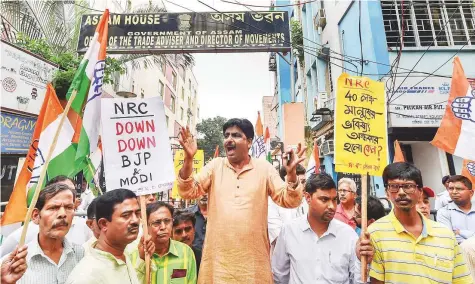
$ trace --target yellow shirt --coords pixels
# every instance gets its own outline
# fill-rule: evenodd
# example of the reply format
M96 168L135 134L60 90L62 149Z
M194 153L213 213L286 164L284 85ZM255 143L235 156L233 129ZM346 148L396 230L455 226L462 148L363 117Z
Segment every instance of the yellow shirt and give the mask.
M438 223L421 216L423 221L423 232L417 239L410 233L406 231L392 211L390 214L376 221L368 229L375 252L371 267L370 276L386 283L415 283L419 284L432 283L460 283L473 284L472 278L463 256L452 231Z
M264 159L252 159L238 175L226 158L215 158L205 166L197 176L184 180L178 177L178 189L181 196L185 199L195 199L208 192L208 212L207 227L201 264L197 283L210 284L227 284L238 283L255 284L273 283L271 269L269 251L270 247L267 229L268 195L279 205L288 208L295 208L301 204L303 186L299 183L298 187L294 189L282 180L273 166Z

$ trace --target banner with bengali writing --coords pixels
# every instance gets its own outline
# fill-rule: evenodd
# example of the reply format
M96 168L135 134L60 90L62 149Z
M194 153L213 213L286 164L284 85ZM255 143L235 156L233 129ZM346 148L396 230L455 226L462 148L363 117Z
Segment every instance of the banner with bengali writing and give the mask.
M335 113L335 171L358 174L363 174L367 173L374 176L381 176L384 168L387 164L388 159L387 140L387 118L386 99L384 83L375 81L366 77L350 76L349 74L343 73L338 80Z
M196 175L200 172L204 165L204 151L202 150L197 150L197 151L193 158L193 171L192 175ZM174 167L176 176L178 177L179 172L183 166L185 153L184 155L184 150L181 149L176 151L174 158ZM176 199L181 198L178 191L177 183L176 180L172 189L172 198Z

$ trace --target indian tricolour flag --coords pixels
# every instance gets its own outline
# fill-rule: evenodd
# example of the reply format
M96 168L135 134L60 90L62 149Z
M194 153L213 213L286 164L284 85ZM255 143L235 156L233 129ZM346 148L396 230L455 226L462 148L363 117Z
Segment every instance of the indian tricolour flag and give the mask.
M474 145L475 137L475 97L474 92L466 77L459 58L457 56L454 60L454 65L449 98L445 113L435 137L431 143L435 146L449 153L462 158L471 160L475 160L475 149Z
M87 158L98 150L100 131L100 101L102 94L102 89L105 65L108 30L109 11L105 10L97 27L88 49L75 75L67 94L68 100L75 89L78 92L71 106L72 111L76 118L76 134L74 142L78 143L75 161L76 165L81 165L86 168L88 163ZM77 135L79 131L81 135Z
M266 160L272 163L271 153L270 136L270 132L268 127L266 127L264 138L264 142L266 150Z
M319 148L317 143L315 140L314 145L314 146L311 157L310 156L309 162L307 166L306 174L305 174L307 179L313 174L319 174L320 172L320 165Z
M48 84L45 98L36 123L29 150L12 193L5 211L1 219L2 231L2 235L4 232L4 226L14 224L19 226L26 216L27 210L27 204L33 194L33 189L36 187L47 156L52 143L59 126L61 117L64 110L59 101L51 84ZM54 177L61 175L72 176L78 171L71 162L74 160L76 153L76 147L71 143L74 133L74 129L70 122L66 119L60 129L58 139L48 166L45 182Z

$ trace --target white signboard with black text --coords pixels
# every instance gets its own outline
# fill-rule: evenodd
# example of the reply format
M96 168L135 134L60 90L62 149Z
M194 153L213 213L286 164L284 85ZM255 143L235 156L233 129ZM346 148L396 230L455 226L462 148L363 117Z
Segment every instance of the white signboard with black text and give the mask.
M5 108L28 113L38 115L42 105L46 91L46 84L51 81L54 73L58 68L54 65L30 54L1 40L1 67L0 72L1 106Z
M148 194L171 190L175 177L173 160L166 123L163 100L159 97L144 99L114 99L108 98L101 101L102 140L104 152L104 162L106 186L108 191L120 188L130 189L138 195Z
M388 98L389 104L388 110L389 112L389 127L439 127L440 123L445 111L450 90L451 78L431 77L427 78L416 86L416 84L426 77L407 77L402 86L397 91L392 98ZM396 78L395 90L404 79L405 76Z

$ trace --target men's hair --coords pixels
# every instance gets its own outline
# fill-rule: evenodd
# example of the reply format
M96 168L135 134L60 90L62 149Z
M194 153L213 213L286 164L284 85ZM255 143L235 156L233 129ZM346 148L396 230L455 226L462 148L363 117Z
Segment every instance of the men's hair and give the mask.
M296 171L296 175L304 175L306 173L306 169L300 164L297 164ZM285 182L285 178L287 174L285 167L282 166L279 171L279 174L283 181L284 180Z
M460 175L454 175L449 178L449 182L460 182L464 184L469 190L472 190L472 182L467 177Z
M92 201L89 205L87 209L87 219L96 219L96 208L97 198L96 198L92 200Z
M355 181L349 178L341 178L338 182L338 186L339 188L341 184L347 184L350 188L351 191L355 193L357 192L357 187Z
M177 226L181 223L189 221L193 224L193 228L194 227L196 222L196 218L194 214L190 212L181 210L178 210L174 213L173 218L173 227Z
M111 190L96 198L96 204L95 208L96 214L96 220L101 220L99 219L104 218L109 221L112 221L112 217L114 210L115 205L120 204L126 200L132 198L136 199L136 194L130 190L122 188L119 189Z
M46 184L46 186L53 184L59 183L62 182L69 180L70 181L74 184L76 183L70 178L64 175L59 175L49 180Z
M146 210L147 220L150 216L150 215L158 210L163 207L165 207L169 210L172 217L174 216L174 207L167 203L162 201L158 201L147 205Z
M450 175L447 175L442 178L442 182L443 186L450 178Z
M311 194L315 193L318 189L323 190L336 189L336 187L335 183L332 178L332 177L327 174L324 173L318 174L313 173L307 180L305 185L305 189L307 193Z
M393 163L386 166L383 172L383 180L385 187L387 187L388 181L391 180L397 179L414 181L419 188L423 188L423 183L422 178L421 171L413 165L409 163L405 162L396 162L398 163Z
M63 191L69 190L73 195L73 203L75 199L75 190L64 184L59 183L61 184L55 183L57 184L52 184L48 185L43 189L41 191L38 198L35 208L39 210L40 211L42 210L46 202L58 194Z
M253 140L254 136L254 129L253 125L249 120L245 119L232 118L227 121L223 126L223 135L224 135L227 129L234 126L240 128L245 135L247 139L249 139Z
M367 219L372 219L377 220L385 216L386 214L384 206L381 201L377 198L373 196L368 196L367 203ZM359 195L355 200L356 203L361 206L361 198Z

